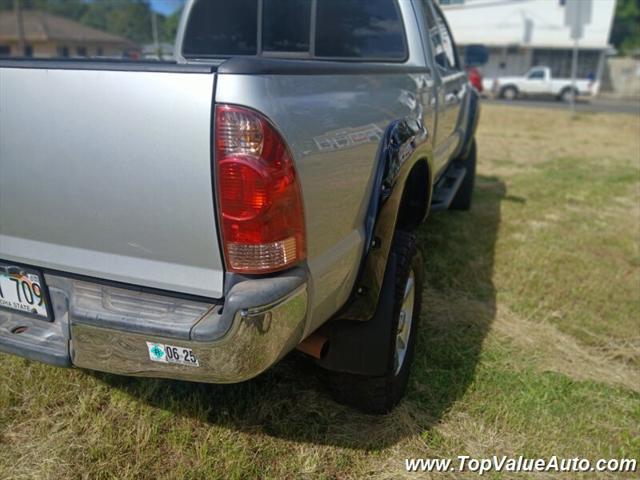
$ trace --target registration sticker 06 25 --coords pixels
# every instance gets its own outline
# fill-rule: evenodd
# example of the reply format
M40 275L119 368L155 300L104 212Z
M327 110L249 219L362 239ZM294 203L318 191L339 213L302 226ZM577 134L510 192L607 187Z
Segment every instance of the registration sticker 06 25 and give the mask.
M176 364L199 367L198 359L190 348L162 344L151 342L146 342L150 360L155 362Z

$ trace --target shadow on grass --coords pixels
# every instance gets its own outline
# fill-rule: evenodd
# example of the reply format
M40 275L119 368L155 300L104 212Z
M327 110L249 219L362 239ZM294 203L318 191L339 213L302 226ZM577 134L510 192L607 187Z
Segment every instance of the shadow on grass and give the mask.
M492 281L495 244L500 218L501 202L507 199L504 184L496 178L478 177L474 208L471 212L445 212L432 215L418 234L423 249L427 274L420 338L407 399L390 415L379 417L365 415L335 403L331 400L319 380L315 366L296 352L256 379L238 385L211 385L163 380L132 378L96 373L91 374L104 382L147 404L191 419L199 425L214 425L249 433L259 433L286 440L367 450L380 449L394 444L406 437L421 433L436 423L465 392L473 380L483 341L495 316L495 291Z

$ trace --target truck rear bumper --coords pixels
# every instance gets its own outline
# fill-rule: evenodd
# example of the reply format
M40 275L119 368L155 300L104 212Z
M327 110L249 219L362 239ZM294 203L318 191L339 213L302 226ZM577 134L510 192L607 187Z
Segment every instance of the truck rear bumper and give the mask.
M302 339L307 315L308 297L306 272L302 269L294 269L278 277L241 281L231 288L223 304L156 294L49 274L44 274L50 294L54 319L49 322L0 309L0 351L58 366L73 366L118 374L217 383L232 383L247 380L263 372L295 347ZM170 346L190 351L197 360L192 363L177 363L153 357L150 345Z

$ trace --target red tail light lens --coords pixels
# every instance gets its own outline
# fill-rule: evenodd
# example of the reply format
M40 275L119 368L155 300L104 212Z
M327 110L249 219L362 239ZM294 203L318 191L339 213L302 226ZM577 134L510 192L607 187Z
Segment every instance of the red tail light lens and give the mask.
M291 155L283 139L266 118L254 111L241 107L220 105L216 107L215 143L216 178L219 203L221 230L227 267L229 271L248 274L268 273L294 265L305 258L305 234L303 208L299 185Z

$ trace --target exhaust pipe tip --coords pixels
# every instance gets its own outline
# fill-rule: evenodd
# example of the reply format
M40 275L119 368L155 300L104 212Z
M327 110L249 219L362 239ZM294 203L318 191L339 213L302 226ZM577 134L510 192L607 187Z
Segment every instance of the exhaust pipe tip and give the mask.
M324 358L328 352L329 347L329 343L327 338L321 335L316 333L312 333L296 347L296 349L318 360Z

